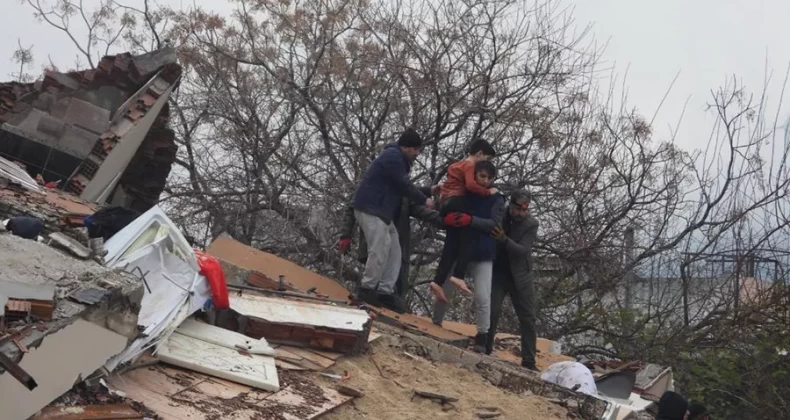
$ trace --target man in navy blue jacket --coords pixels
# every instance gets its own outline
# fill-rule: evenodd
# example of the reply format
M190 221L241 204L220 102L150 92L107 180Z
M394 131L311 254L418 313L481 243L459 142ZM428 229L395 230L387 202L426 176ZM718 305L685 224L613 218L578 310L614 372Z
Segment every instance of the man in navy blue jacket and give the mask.
M355 193L352 203L356 220L361 228L368 246L368 256L358 296L360 300L375 306L382 306L401 313L405 312L405 306L402 300L394 294L401 263L401 248L397 229L393 221L404 197L416 204L432 207L434 202L422 193L409 179L410 164L419 154L422 148L422 140L417 132L410 128L401 135L396 144L388 145L376 160L372 162Z

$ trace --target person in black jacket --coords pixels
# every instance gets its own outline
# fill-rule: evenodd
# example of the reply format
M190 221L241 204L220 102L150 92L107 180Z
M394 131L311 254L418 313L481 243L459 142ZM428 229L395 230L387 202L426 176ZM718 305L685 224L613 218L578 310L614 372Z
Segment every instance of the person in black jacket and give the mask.
M401 249L401 265L395 288L395 295L403 299L408 289L410 268L409 263L411 252L411 218L417 219L430 224L438 228L443 228L439 212L423 205L414 204L407 198L403 198L398 212L393 220L397 230ZM353 206L349 204L344 215L339 247L340 252L344 254L350 249L354 235L354 230L357 225ZM363 234L358 249L360 262L366 264L368 253L368 248ZM431 188L421 188L421 192L427 196L432 196Z
M352 203L356 220L363 232L368 248L368 255L357 299L375 306L383 306L398 312L405 312L405 306L401 298L395 295L395 287L400 271L402 257L398 231L393 222L404 197L416 204L432 207L434 202L422 193L409 179L410 164L420 153L422 146L422 140L418 133L412 129L407 129L399 138L397 143L387 146L377 159L372 162L355 193Z
M656 420L686 420L688 412L688 401L682 396L672 391L666 391L660 399L658 406L658 412Z
M537 370L535 359L536 355L536 298L532 275L533 264L531 250L538 233L539 223L528 211L531 199L530 193L522 190L512 194L502 226L496 227L492 233L498 243L492 282L491 319L486 346L486 354L492 353L497 326L505 296L509 294L520 324L522 355L522 366L532 370Z

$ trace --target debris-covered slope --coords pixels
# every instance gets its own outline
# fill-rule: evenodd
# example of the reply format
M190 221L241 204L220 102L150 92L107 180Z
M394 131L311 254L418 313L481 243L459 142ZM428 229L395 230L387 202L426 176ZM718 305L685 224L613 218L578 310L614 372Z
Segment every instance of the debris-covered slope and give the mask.
M565 409L553 404L546 399L527 392L520 395L497 388L481 375L451 363L437 362L408 353L389 336L385 335L372 344L369 354L343 358L331 370L340 373L347 372L350 378L344 383L364 393L363 397L341 407L323 417L328 420L365 419L418 419L432 420L444 418L449 419L474 419L481 418L477 413L501 413L497 418L504 419L545 420L568 418ZM414 395L414 390L437 393L459 399L451 404L444 404Z

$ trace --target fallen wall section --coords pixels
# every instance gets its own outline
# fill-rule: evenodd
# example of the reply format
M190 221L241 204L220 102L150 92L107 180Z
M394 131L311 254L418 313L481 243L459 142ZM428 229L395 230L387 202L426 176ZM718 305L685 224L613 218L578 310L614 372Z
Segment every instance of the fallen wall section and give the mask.
M96 370L111 357L119 353L126 347L127 338L85 320L78 320L60 330L43 338L37 348L31 348L18 364L34 378L38 378L38 387L31 392L9 374L0 375L0 407L2 407L2 418L6 420L23 420L33 415L43 407L59 397Z

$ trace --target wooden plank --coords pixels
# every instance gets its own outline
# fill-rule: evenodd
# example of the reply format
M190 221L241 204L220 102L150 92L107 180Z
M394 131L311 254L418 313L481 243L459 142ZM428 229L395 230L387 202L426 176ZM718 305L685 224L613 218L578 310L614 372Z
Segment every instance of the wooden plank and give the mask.
M339 359L343 356L343 355L344 354L335 352L318 350L316 349L308 349L312 352L326 358L337 361Z
M270 392L254 389L244 385L217 378L209 378L205 381L201 382L192 389L206 396L227 399L237 398L240 394L249 394L254 399L263 399L273 394Z
M164 362L196 371L201 373L269 391L279 391L279 382L274 360L271 356L244 354L239 351L174 332L164 344L158 350L158 357Z
M303 347L308 347L336 352L354 354L359 353L367 343L367 334L364 338L359 335L349 332L342 332L324 328L304 325L290 325L273 323L257 318L249 317L243 333L251 338L265 338L271 342Z
M304 371L311 370L307 368L281 359L275 359L275 363L277 368L286 370L299 371Z
M205 420L209 419L246 420L275 418L290 420L300 420L313 419L352 399L334 390L312 382L308 377L302 377L291 385L275 394L258 391L246 386L201 375L192 375L182 369L157 367L133 371L123 376L112 376L109 385L126 393L128 397L142 403L165 419L186 420ZM192 385L184 386L175 379L187 376L196 380ZM167 389L157 391L156 389L164 384Z
M34 390L38 385L34 378L33 378L22 368L16 363L6 356L4 353L0 352L0 365L13 377L29 390Z
M161 365L155 367L140 369L131 371L120 376L115 375L111 378L117 378L121 381L135 383L144 388L165 396L173 395L208 379L208 376L184 370Z
M190 318L184 321L176 330L177 333L206 342L236 350L240 349L252 354L274 356L274 349L269 346L265 339L254 340L242 334L198 321Z
M469 345L470 339L465 336L442 328L434 324L430 319L416 315L410 314L399 314L393 311L384 308L370 307L377 316L376 320L395 326L423 335L426 335L445 343L458 347L465 348Z
M332 389L319 386L323 393L323 401L318 400L321 396L315 396L310 393L311 401L304 398L305 392L298 387L288 386L277 393L269 397L262 401L261 405L265 407L269 406L284 410L283 416L288 419L315 419L333 410L343 404L353 399L353 397L343 395L337 391ZM289 406L296 408L293 412L287 408ZM303 413L313 411L309 414L303 414Z
M318 366L318 370L322 370L330 367L335 364L335 360L331 359L315 353L310 350L297 347L287 346L282 346L278 350L286 350L289 352L309 361Z
M195 407L172 400L168 394L175 394L187 388L186 386L177 384L165 372L166 368L157 367L132 371L122 376L114 375L107 379L112 388L124 392L129 398L145 404L147 408L167 419L180 420L202 420L207 418L202 411ZM173 373L174 378L178 372Z
M48 407L41 410L41 413L33 417L33 420L135 420L142 419L145 417L133 409L127 404L118 404L116 405L94 405L63 407Z

